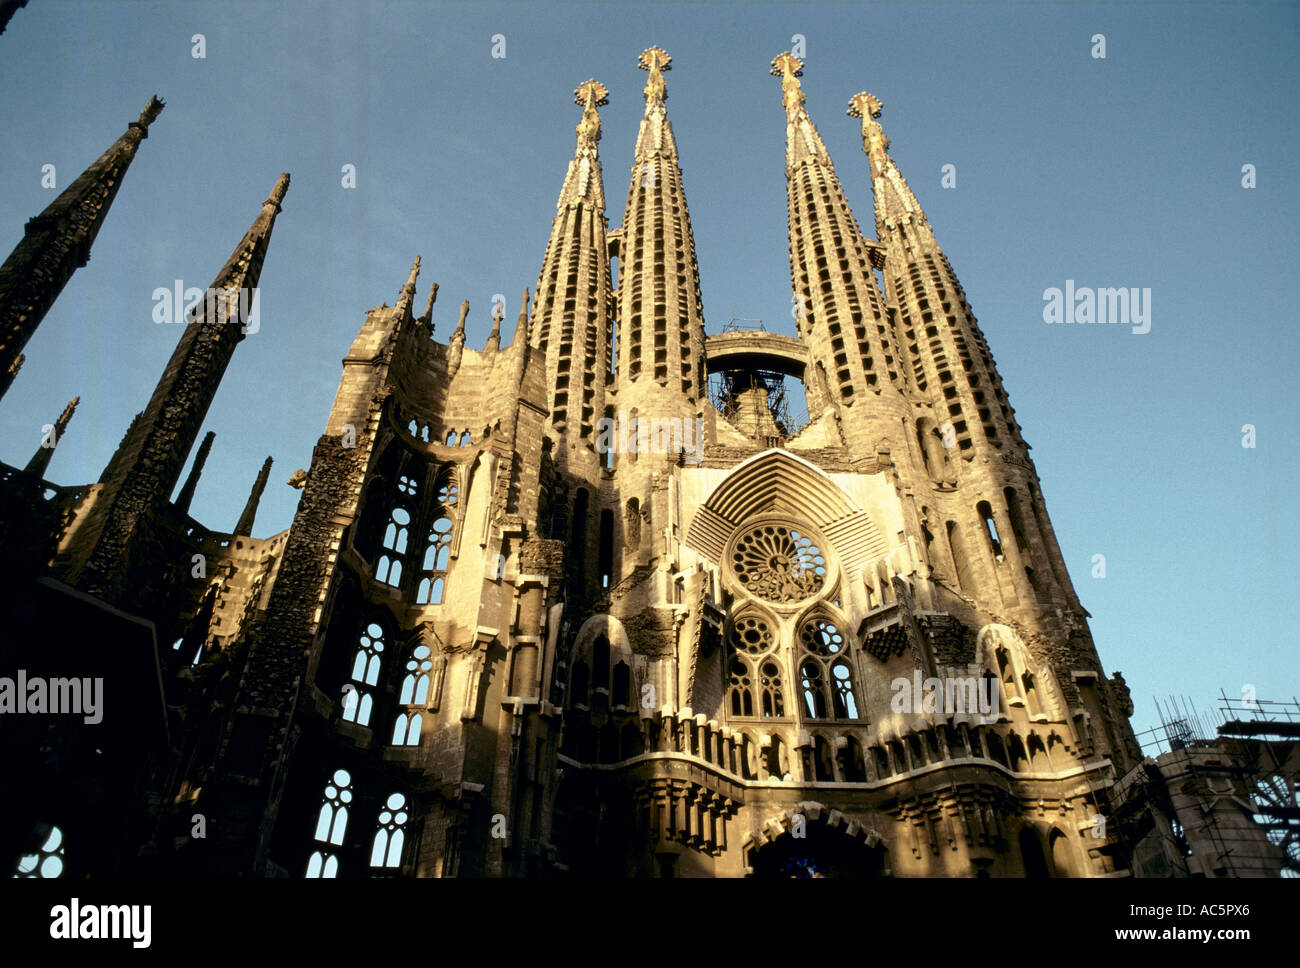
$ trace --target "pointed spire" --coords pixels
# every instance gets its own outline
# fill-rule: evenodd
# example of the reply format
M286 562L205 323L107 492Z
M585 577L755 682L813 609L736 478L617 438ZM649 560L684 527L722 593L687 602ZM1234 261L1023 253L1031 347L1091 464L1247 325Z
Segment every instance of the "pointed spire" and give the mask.
M404 317L410 312L416 291L416 285L421 265L421 258L416 256L407 281L400 291L398 300L396 304L400 316Z
M460 314L458 322L449 342L447 357L448 378L453 377L458 370L462 361L463 349L466 340L465 325L469 310L469 300L464 300L460 308Z
M499 349L501 333L501 323L504 317L503 307L504 307L503 301L494 303L493 322L493 326L485 344L484 353L490 352L494 353Z
M13 364L76 269L87 264L92 246L141 141L148 136L148 128L165 104L155 96L121 136L39 215L28 221L24 236L0 269L0 373L12 374ZM8 388L7 384L0 386L0 396Z
M803 61L786 51L772 60L770 73L782 78L782 101L787 117L787 172L802 162L810 159L827 166L832 166L829 154L805 108L806 97L798 79L803 73Z
M208 289L222 298L202 301L191 316L141 418L135 423L100 477L104 486L93 513L85 518L69 541L64 580L86 592L127 603L136 590L129 578L138 526L168 501L176 486L237 345L249 334L260 330L258 287L275 221L289 184L289 174L281 175L252 224ZM238 313L228 312L238 302Z
M259 503L266 486L273 461L272 457L268 456L265 461L256 479L245 507L232 534L236 536L251 537L253 527Z
M907 408L895 337L869 259L869 247L847 201L828 152L806 109L806 99L799 82L803 64L787 51L773 59L771 73L781 77L786 120L788 242L797 332L809 345L816 366L809 384L811 413L819 415L832 403L848 406L859 403L853 420L840 425L853 444L868 447L894 433Z
M521 299L521 307L517 322L512 344L526 344L528 338L529 322L529 317L528 313L530 297L530 290L525 287Z
M208 431L199 447L191 470L174 504L177 510L183 513L188 513L195 490L209 454L215 437L215 432Z
M62 437L79 403L79 395L69 402L62 413L53 426L52 431L37 450L25 468L25 472L39 478L43 476L53 455L55 448Z
M888 155L889 141L877 119L881 116L883 105L877 98L865 92L859 92L850 99L847 114L861 120L863 150L869 161L875 199L877 237L883 241L890 227L910 223L928 228L926 216L907 183Z
M642 52L638 60L638 67L650 73L643 91L645 102L643 119L639 129L634 157L635 163L644 164L657 154L673 163L677 162L677 149L672 129L667 120L665 103L667 96L663 73L671 69L671 56L657 46L653 46ZM651 173L643 171L643 177Z
M620 243L622 275L618 289L619 311L618 381L623 388L638 387L634 397L620 396L620 404L657 411L694 414L696 402L706 396L703 319L697 260L675 139L665 110L666 89L662 73L670 69L672 57L660 47L652 46L640 54L638 66L650 74L643 92L646 104L639 130Z
M608 104L608 90L593 78L581 84L574 92L574 101L583 107L583 115L575 130L577 139L574 157L570 164L557 204L557 212L577 204L588 204L603 213L605 204L597 146L601 136L599 115L596 109Z
M439 285L435 281L430 289L425 310L419 318L418 323L430 326L430 333L433 333L433 325L432 321L433 311L439 289Z

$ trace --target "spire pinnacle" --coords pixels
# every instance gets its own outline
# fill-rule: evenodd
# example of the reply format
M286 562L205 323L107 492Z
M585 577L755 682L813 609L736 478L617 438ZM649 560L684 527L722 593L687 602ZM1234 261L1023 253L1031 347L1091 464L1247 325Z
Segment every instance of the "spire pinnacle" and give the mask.
M433 309L439 288L438 283L434 282L430 289L425 310L418 321L424 324L430 325L432 332L432 321Z
M667 99L666 88L662 73L671 69L671 56L658 46L652 46L642 52L638 60L638 65L640 69L648 71L649 75L643 94L648 103L652 101L662 103Z
M594 147L600 139L600 120L596 108L608 104L608 90L604 85L592 78L580 84L574 93L575 103L584 107L583 116L576 129L579 147L586 146Z
M463 343L465 338L465 324L468 314L470 305L468 300L464 300L461 305L459 319L452 337L453 341L458 340Z
M396 305L404 319L409 310L416 291L416 283L420 271L421 259L418 255L413 264L407 281L400 291Z
M771 75L782 77L783 105L788 112L803 105L806 99L798 79L802 74L803 62L786 50L771 61Z
M199 447L191 470L175 502L176 510L187 514L198 482L211 449L215 436L215 432L208 431Z
M289 187L290 181L290 173L282 173L279 177L270 195L263 204L266 205L273 205L278 212Z
M128 127L139 127L142 132L141 137L147 137L148 128L161 112L165 105L164 101L155 95L150 100L141 113L137 121L129 123Z
M528 337L530 290L525 287L521 299L521 307L517 322L514 341L518 343L521 339L526 343Z
M498 301L494 303L493 320L493 326L487 339L485 346L485 351L495 351L499 348L501 332L501 323L504 317L503 309L504 305L504 301Z
M25 468L26 472L38 477L42 477L53 455L54 450L64 433L79 403L79 395L69 402L62 413L53 426L53 432L49 435L48 442L43 442Z
M233 532L235 536L251 537L252 530L259 503L266 486L273 461L272 457L268 456L265 461L256 479L245 507Z
M850 99L846 113L850 116L861 119L862 143L863 151L868 157L875 201L877 237L884 241L884 234L889 226L910 222L919 226L927 225L925 214L906 182L887 153L890 143L877 119L882 115L883 105L879 99L866 92L859 92Z

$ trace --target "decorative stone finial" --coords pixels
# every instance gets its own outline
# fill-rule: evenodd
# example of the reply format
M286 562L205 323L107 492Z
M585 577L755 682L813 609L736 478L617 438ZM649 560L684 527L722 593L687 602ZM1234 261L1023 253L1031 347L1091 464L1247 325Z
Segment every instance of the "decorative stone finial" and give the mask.
M638 60L638 67L649 72L649 77L643 93L647 101L656 100L661 102L666 100L666 88L662 73L671 69L671 56L658 46L652 46L641 53Z
M596 107L608 105L608 92L606 87L592 78L581 84L574 92L575 102L584 108L583 116L576 129L579 143L593 145L600 140L600 123Z
M805 96L797 79L802 76L803 61L786 51L774 58L771 64L771 74L782 77L783 105L788 111L794 106L801 106L805 101Z

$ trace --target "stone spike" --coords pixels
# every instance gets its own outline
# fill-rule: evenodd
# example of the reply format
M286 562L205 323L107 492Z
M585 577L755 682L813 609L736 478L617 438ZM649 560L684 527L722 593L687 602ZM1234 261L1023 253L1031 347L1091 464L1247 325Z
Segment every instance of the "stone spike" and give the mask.
M141 141L147 137L148 127L164 107L164 102L153 96L139 116L115 142L40 214L27 222L26 233L0 269L0 373L12 375L13 364L74 272L88 261L92 245L103 224ZM0 385L0 396L9 387L7 383Z
M419 318L418 322L431 326L430 327L431 334L433 330L433 325L432 321L433 311L439 289L439 285L435 282L431 287L428 296L426 307L423 314Z
M25 468L25 472L37 477L43 477L55 450L76 410L80 400L79 395L69 402L53 426L52 439L47 447L43 442Z
M245 507L233 532L237 536L250 537L254 523L259 503L268 481L273 459L268 455L258 474Z
M208 431L200 445L190 472L174 504L178 511L187 514L199 480L212 446L216 432Z

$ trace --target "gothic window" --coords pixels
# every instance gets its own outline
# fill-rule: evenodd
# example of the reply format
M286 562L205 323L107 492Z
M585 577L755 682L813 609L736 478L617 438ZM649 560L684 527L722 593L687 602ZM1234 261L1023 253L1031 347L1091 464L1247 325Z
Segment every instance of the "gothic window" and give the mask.
M769 601L781 604L798 602L820 592L826 583L827 572L825 556L808 536L790 527L778 524L767 524L752 529L738 541L732 554L732 565L738 579L751 594Z
M615 665L613 673L612 705L616 707L621 706L626 707L630 706L631 681L629 665L621 661Z
M468 446L471 442L471 435L469 431L464 431L461 435L459 442L460 446Z
M374 687L378 685L382 669L385 644L383 627L372 621L358 637L358 647L355 653L351 676L352 681L343 687L343 719L365 727L369 725L373 704Z
M728 705L731 715L739 717L751 717L757 715L767 718L784 716L784 700L780 664L775 652L777 642L772 623L762 615L751 612L740 617L734 622L729 635L730 660L729 664Z
M397 488L400 493L408 497L415 497L418 492L418 481L414 478L407 474L401 474L398 479Z
M50 879L62 877L65 867L64 838L62 830L56 826L51 826L48 834L36 852L20 857L13 877L21 879Z
M857 718L852 670L844 637L838 627L824 617L814 617L804 622L800 630L799 641L802 652L800 667L800 686L802 691L804 712L808 718L817 719L831 718L840 719Z
M578 660L573 667L571 689L572 696L571 701L575 704L586 705L588 701L589 671L586 661Z
M393 587L400 587L402 571L402 557L406 552L408 530L411 520L411 513L399 505L393 508L383 540L383 552L376 567L375 576L377 580Z
M401 713L396 718L391 742L392 746L418 746L422 723L422 716L418 713Z
M306 874L307 878L334 878L338 873L338 856L328 847L343 845L349 813L349 805L353 798L350 773L341 769L336 771L325 787L324 798L318 817L314 838L320 846L311 854Z
M375 868L400 868L405 836L405 828L408 818L408 810L405 794L393 793L387 799L378 817L378 828L375 835L370 856L370 867Z
M432 653L428 647L421 644L412 650L405 664L405 674L400 687L398 700L399 710L395 719L390 744L394 746L418 746L423 718L420 712L427 703L431 670L433 666Z
M421 570L421 578L417 591L416 604L441 604L444 599L453 528L453 516L458 497L458 487L445 478L437 493L433 522L429 530Z

